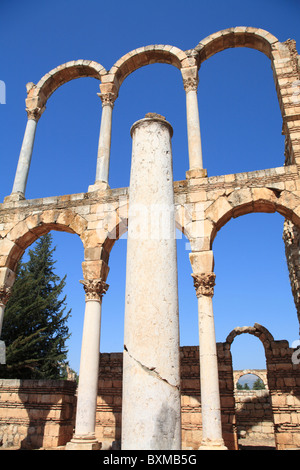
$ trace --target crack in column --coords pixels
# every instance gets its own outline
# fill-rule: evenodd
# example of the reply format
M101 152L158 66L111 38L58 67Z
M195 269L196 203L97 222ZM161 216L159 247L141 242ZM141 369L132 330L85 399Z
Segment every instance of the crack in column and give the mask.
M152 375L157 378L168 384L168 385L177 390L180 390L180 387L176 385L171 384L168 380L162 377L161 376L157 371L155 367L150 368L141 363L141 362L132 356L129 352L125 344L124 345L124 349L127 353L130 358L134 361L148 374Z

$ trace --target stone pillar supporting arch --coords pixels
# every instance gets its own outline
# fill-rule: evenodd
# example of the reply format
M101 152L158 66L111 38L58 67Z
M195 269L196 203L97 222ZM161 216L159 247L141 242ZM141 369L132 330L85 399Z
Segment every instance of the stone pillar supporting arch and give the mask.
M200 449L221 450L226 450L222 435L221 410L217 353L212 300L214 294L215 276L213 270L214 262L212 250L206 252L190 253L190 260L193 270L192 276L194 280L194 284L198 301L199 342L200 376L201 398L202 422L203 431Z
M275 36L260 28L239 26L219 31L201 40L193 50L196 52L197 64L199 68L203 62L215 54L228 48L245 47L255 49L265 54L271 61L275 85L283 121L283 133L286 137L285 148L285 160L286 164L292 164L299 163L300 159L300 101L299 97L300 85L300 62L295 41L291 39L281 43Z
M6 198L6 201L12 201L25 199L25 195L26 187L30 166L34 143L37 123L42 114L45 110L47 101L56 89L71 80L83 77L92 77L101 81L102 75L107 73L104 67L96 62L88 60L77 60L68 62L57 67L42 77L36 85L31 82L26 85L27 90L26 107L28 118L18 163L11 195Z
M203 172L202 149L197 95L198 77L198 70L196 60L196 54L194 50L187 51L183 51L176 47L168 45L152 45L139 48L128 53L118 60L110 70L108 76L112 76L111 80L120 87L126 77L140 67L154 63L166 63L174 66L181 71L184 87L186 94L187 125L188 135L189 165L189 170L199 170L202 176L206 176L206 172Z
M96 415L96 410L98 387L99 361L100 349L101 311L103 295L107 292L109 286L105 283L109 269L107 264L103 261L98 261L97 278L88 278L95 270L95 261L90 270L88 261L83 263L84 280L80 281L83 285L85 292L85 299L86 303L82 341L77 404L75 432L73 437L66 447L67 450L96 450L100 449L100 444L96 439L95 435Z
M0 267L0 337L1 339L2 325L3 323L4 313L7 301L8 301L11 294L13 284L15 280L15 272L14 272L10 269L6 267L2 267L1 269Z

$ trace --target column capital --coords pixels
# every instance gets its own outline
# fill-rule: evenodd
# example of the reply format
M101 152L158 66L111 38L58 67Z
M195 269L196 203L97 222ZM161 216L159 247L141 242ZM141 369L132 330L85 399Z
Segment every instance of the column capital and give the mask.
M32 109L28 108L26 108L26 110L28 118L29 119L35 120L37 123L45 109L45 107L41 108L40 107L36 107Z
M84 285L83 286L85 291L85 298L86 302L91 300L96 301L101 301L103 296L107 291L109 287L109 285L105 283L102 279L89 279L87 280L80 280L80 283Z
M11 296L12 291L12 287L0 286L0 305L5 306L8 301L10 296Z
M197 91L198 85L198 81L199 83L198 77L189 77L184 79L183 78L183 83L186 93L193 90L193 91Z
M114 103L117 97L115 93L111 92L106 92L108 93L97 93L97 94L100 98L102 102L102 107L106 106L110 106L113 110L114 104Z
M199 80L198 74L198 70L197 66L193 66L191 67L186 67L181 69L181 72L183 80L184 90L185 88L186 93L192 90L197 91L198 84Z
M194 280L194 285L196 292L197 298L198 298L202 295L208 296L209 297L213 297L214 293L215 280L216 276L214 272L211 272L207 273L192 273L192 276Z

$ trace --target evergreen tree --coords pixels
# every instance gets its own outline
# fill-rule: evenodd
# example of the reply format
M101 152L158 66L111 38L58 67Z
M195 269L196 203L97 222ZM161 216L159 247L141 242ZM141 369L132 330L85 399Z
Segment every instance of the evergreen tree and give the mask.
M70 336L67 323L71 310L66 313L66 296L61 297L65 285L66 276L61 279L55 273L53 255L56 248L52 248L52 236L48 234L40 238L36 243L34 249L29 250L29 259L26 263L20 262L17 271L16 280L14 284L12 294L6 306L3 324L2 337L6 345L6 366L0 366L0 377L10 378L51 379L63 378L67 356L66 341Z
M265 389L265 386L263 382L260 378L256 378L258 379L254 382L253 386L253 390L260 390Z

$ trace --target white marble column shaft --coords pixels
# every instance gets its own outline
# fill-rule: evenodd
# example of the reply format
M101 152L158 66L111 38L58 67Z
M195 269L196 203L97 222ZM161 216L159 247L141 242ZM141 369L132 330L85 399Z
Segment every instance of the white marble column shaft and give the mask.
M134 124L131 131L133 140L130 188L125 307L125 320L123 370L122 435L122 450L148 450L181 449L179 330L178 313L177 265L175 231L171 140L172 128L163 117L147 117Z
M199 346L200 374L201 402L202 428L202 441L200 449L205 449L226 450L222 435L221 410L219 384L218 361L215 334L214 318L212 298L214 293L215 275L213 272L210 273L193 274L198 301Z
M99 364L100 346L101 314L102 295L106 292L108 285L100 280L92 280L90 281L82 281L86 292L86 304L83 330L81 354L79 377L77 405L76 413L75 434L73 438L67 447L71 450L75 450L83 448L94 449L99 447L95 437L96 410L98 387Z
M202 146L201 140L200 123L198 104L197 91L194 86L186 90L186 99L187 121L188 142L189 156L189 169L203 169Z
M5 309L5 305L2 303L0 303L0 337L1 339L2 328L4 315Z
M15 278L15 273L8 268L0 268L0 339L1 337L2 329L4 316L5 308L10 296L11 296L12 288Z
M97 159L96 174L95 183L89 187L89 191L93 191L101 189L106 189L109 185L109 169L110 161L111 141L112 119L112 113L116 96L114 93L100 93L97 95L101 98L102 104L102 112L98 148Z
M21 149L13 186L12 193L21 193L23 196L25 193L26 187L30 166L32 155L37 124L37 120L33 119L28 119L25 131Z

